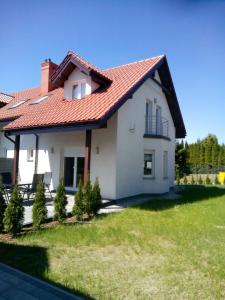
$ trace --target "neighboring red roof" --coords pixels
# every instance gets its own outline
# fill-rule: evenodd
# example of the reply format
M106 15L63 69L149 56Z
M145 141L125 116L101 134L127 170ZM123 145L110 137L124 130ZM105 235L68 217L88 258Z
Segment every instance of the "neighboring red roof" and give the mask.
M13 98L13 96L11 95L0 92L0 105L1 103L4 104L8 104Z
M33 105L29 105L40 96L40 88L36 88L14 93L15 99L9 104L4 107L0 110L0 120L16 119L3 128L6 130L14 130L34 128L70 125L74 125L82 123L94 122L99 121L108 115L123 99L150 71L154 69L159 62L164 59L164 55L144 60L113 68L104 71L100 71L102 75L112 80L112 82L107 88L95 92L80 100L64 100L63 88L58 88L48 93L49 97L39 104ZM19 107L11 109L12 105L20 100L25 100L29 99Z

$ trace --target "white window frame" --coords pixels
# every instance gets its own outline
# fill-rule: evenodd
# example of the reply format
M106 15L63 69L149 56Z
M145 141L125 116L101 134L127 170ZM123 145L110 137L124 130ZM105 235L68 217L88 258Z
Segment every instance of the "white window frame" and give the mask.
M166 179L168 178L168 151L163 151L163 178Z
M25 103L27 100L26 98L25 100L21 100L18 102L13 104L10 108L11 109L17 108L18 107Z
M49 95L44 95L46 96L43 96L39 98L38 98L31 103L31 105L38 104L49 97Z
M85 81L80 81L76 82L77 81L73 82L71 90L71 97L73 100L77 100L82 99L86 97L87 82ZM77 86L77 98L73 97L73 92L74 86ZM84 87L82 90L82 86Z
M155 178L155 150L144 150L143 163L143 177L146 178ZM145 154L148 155L146 154L151 154L152 156L152 173L150 174L144 174L145 164Z
M28 149L27 152L27 162L33 162L34 161L35 151L35 150L31 148L32 149Z

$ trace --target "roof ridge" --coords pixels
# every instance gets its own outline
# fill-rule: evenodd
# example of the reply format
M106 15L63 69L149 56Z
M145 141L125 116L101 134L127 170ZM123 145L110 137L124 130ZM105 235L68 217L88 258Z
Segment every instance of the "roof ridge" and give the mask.
M163 54L158 56L157 56L144 59L132 62L125 64L120 65L109 68L103 70L103 72L112 70L118 68L131 65L134 64L147 61L156 59L157 58L161 58L165 57L165 54Z
M14 98L16 97L12 95L7 93L1 92L0 93L0 94L10 97Z

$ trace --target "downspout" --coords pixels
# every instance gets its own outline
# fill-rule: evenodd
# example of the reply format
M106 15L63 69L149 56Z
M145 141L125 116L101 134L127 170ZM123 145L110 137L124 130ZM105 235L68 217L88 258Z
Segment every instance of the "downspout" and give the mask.
M35 145L35 161L34 170L34 174L37 174L38 166L38 158L39 144L39 136L36 134L34 134L36 138Z

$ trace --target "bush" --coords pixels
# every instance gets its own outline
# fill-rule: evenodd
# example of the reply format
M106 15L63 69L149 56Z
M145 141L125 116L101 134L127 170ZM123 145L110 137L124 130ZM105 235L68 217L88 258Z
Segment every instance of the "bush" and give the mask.
M179 185L180 185L180 178L179 173L176 178L176 184Z
M24 215L23 199L22 198L17 185L15 185L8 205L5 211L4 215L3 224L4 222L4 227L6 231L14 236L21 231L23 223Z
M191 184L194 185L196 183L193 175L191 177Z
M47 212L45 195L44 191L43 182L40 180L37 187L37 191L34 200L32 211L33 227L36 229L40 229L41 224L45 222L47 218Z
M74 198L75 198L73 209L72 214L77 217L75 218L79 221L83 219L83 216L85 212L85 208L83 196L83 188L82 181L81 179L79 180L78 189L76 193Z
M208 175L207 174L205 181L206 185L210 185L211 183L211 181Z
M4 227L3 223L4 213L6 209L7 206L5 202L4 195L3 187L1 177L0 178L0 232L2 232Z
M188 184L187 178L185 174L183 181L183 184L186 185Z
M65 190L63 180L61 177L59 184L57 188L56 195L54 199L54 219L61 223L65 220L66 216L66 211L67 199Z
M92 214L92 209L91 205L92 197L92 188L90 179L89 177L85 185L84 184L83 195L84 208L85 212L89 218Z
M218 178L218 176L216 174L214 184L217 185L219 185L220 184Z
M99 185L98 179L96 178L92 191L91 204L91 212L93 215L97 215L98 210L101 208L102 200L101 193Z
M198 184L201 185L203 184L203 181L201 175L198 177Z

